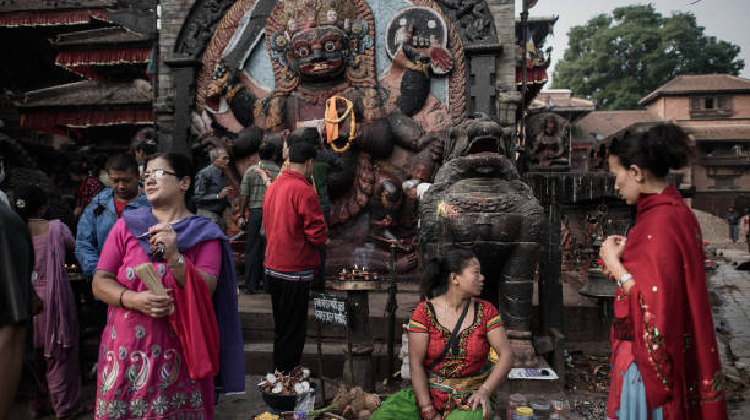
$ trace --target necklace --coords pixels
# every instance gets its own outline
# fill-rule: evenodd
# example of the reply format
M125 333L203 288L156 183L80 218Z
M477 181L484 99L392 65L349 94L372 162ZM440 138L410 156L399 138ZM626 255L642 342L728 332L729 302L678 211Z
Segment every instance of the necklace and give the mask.
M28 221L31 222L31 221L38 222L47 222L47 220L46 219L34 218L29 218Z

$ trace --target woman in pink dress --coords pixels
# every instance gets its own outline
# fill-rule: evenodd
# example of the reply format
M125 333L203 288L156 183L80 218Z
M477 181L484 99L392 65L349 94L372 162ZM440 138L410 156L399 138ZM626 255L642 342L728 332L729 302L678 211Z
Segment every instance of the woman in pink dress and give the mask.
M32 409L35 415L47 414L51 408L58 419L73 417L83 411L80 401L81 393L81 380L78 349L78 324L74 298L65 267L66 253L72 255L75 245L73 237L67 226L59 220L48 221L43 218L47 211L46 194L41 188L32 186L18 188L14 194L14 203L17 211L26 222L33 239L35 265L31 280L35 292L43 302L43 311L33 317L33 344L36 356L34 375L38 393L32 403Z
M93 294L110 306L100 346L95 419L212 419L215 385L222 392L244 392L244 371L233 265L227 239L213 222L190 213L185 205L191 183L189 159L179 154L158 155L148 161L144 173L145 193L153 207L125 212L115 225L104 246L93 282ZM169 294L164 296L149 290L136 273L136 267L149 262ZM219 369L221 365L231 366L231 371Z

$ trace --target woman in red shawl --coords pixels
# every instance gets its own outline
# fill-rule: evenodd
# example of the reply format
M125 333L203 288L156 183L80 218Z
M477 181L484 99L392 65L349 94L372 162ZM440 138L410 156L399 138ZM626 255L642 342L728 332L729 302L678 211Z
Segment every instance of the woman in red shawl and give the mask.
M727 414L722 375L706 284L700 225L675 188L666 179L669 169L680 169L687 163L689 152L686 135L674 124L658 124L635 129L614 140L610 149L609 160L610 171L616 176L615 187L628 204L637 205L636 223L626 237L610 236L605 240L600 253L606 272L619 282L614 305L615 318L612 333L613 352L608 414L611 419L727 419Z

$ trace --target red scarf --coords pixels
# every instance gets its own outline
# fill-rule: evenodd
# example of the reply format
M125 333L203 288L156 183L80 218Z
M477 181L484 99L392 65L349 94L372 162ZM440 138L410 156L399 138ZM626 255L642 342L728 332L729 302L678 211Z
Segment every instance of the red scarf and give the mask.
M707 290L700 225L674 186L670 185L660 194L642 195L637 204L636 224L628 234L622 262L636 282L626 296L619 289L615 301L615 322L625 323L633 341L623 341L613 338L613 365L608 416L615 418L614 412L619 406L623 370L634 360L642 375L649 413L656 408L663 407L664 419L727 419L728 415L724 394L723 379Z
M198 380L205 378L213 378L219 372L219 341L217 321L214 313L211 295L205 282L197 268L187 259L185 259L186 272L185 287L176 286L173 292L175 311L169 318L170 323L174 329L183 348L186 363L191 379ZM171 269L168 275L173 276ZM173 284L177 284L175 279Z

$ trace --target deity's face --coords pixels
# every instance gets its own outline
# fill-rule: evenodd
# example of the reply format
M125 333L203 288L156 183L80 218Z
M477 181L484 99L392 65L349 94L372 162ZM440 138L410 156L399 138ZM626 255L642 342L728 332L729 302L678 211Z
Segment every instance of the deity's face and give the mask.
M556 126L555 121L550 119L551 120L547 120L546 126L545 129L545 133L551 135L555 134L556 128Z
M344 69L346 65L346 55L348 48L346 35L343 31L335 27L322 27L302 30L296 33L292 38L291 42L293 61L301 77L306 80L327 79L339 75Z

